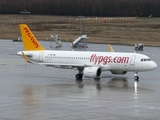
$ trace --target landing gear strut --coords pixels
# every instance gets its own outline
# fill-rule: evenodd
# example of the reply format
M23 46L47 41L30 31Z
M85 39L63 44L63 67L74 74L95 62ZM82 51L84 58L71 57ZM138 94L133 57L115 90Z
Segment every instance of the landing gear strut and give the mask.
M134 75L135 77L134 78L135 82L139 82L139 79L138 72L135 72Z
M75 75L76 79L82 79L83 77L83 72L84 68L77 68L79 72L77 72L79 73Z

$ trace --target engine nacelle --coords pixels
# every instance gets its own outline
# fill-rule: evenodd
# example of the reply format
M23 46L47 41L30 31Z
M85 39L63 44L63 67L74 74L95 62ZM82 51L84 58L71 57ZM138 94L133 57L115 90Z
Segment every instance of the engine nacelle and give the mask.
M126 71L111 71L112 74L126 74L128 72Z
M96 78L100 77L101 73L101 69L98 67L86 67L85 69L84 67L83 73L85 77L92 78Z

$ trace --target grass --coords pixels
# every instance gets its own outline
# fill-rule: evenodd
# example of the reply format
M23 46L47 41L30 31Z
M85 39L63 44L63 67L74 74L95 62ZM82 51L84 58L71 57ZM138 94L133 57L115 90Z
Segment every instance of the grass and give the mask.
M160 19L158 18L139 18L132 20L128 19L124 21L119 18L115 20L116 19L107 19L106 23L105 24L103 19L89 20L91 19L83 20L82 21L82 30L80 33L80 20L75 20L79 17L65 16L59 16L39 15L0 15L1 19L0 20L0 38L11 39L16 39L21 36L18 24L24 23L28 25L36 37L40 40L51 40L51 35L54 34L58 34L61 41L74 41L80 34L82 31L82 34L86 34L88 38L83 42L86 42L101 43L120 44L133 45L136 43L143 43L144 45L151 46L160 46Z

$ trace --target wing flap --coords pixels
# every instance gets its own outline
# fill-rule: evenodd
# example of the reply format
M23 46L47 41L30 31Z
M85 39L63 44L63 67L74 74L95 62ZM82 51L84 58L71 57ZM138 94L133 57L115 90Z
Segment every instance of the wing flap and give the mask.
M68 64L64 63L66 64L60 63L36 63L40 65L53 66L64 66L65 68L65 66L78 67L84 67L84 65L82 64Z

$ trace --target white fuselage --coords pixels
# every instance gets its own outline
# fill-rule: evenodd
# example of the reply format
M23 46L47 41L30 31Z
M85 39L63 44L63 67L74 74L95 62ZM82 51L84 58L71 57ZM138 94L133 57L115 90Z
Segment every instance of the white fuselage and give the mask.
M75 66L94 67L99 67L103 70L116 71L138 71L136 72L143 71L147 71L155 69L157 66L158 65L147 56L142 54L135 53L131 53L111 52L94 52L74 51L58 51L46 50L44 51L23 51L26 56L32 56L28 58L35 62L41 63L45 63L52 64L53 62L53 66L62 66L60 65L69 66ZM18 55L22 55L22 51L17 53Z

